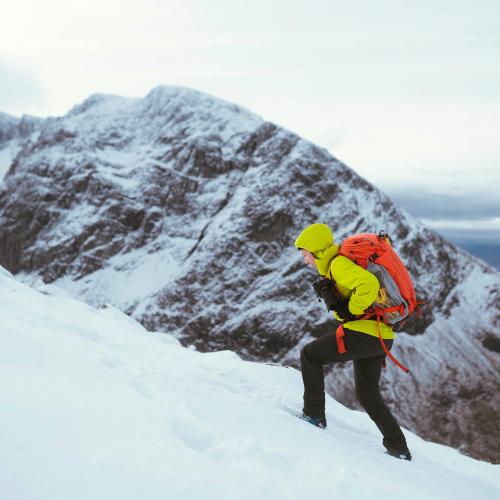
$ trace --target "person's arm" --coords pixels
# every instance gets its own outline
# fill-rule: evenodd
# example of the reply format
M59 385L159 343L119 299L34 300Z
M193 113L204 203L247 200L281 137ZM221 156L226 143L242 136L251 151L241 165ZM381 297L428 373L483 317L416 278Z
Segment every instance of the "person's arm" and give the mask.
M339 286L346 288L352 291L348 306L350 312L354 315L360 315L364 313L366 309L370 307L376 299L380 286L378 280L373 274L359 266L344 256L340 256L335 258L331 266L332 277Z

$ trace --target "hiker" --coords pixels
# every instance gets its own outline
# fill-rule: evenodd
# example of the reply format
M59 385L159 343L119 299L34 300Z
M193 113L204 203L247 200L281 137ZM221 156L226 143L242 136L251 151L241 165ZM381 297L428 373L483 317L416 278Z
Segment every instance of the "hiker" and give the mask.
M399 425L381 397L379 383L382 368L385 363L384 343L387 350L391 348L395 336L390 326L372 319L360 319L375 301L379 293L380 286L377 277L345 256L339 254L339 246L335 244L332 232L326 224L312 224L303 230L295 242L295 246L301 253L306 264L316 269L323 279L315 284L316 293L326 304L329 310L333 310L336 319L342 322L340 336L334 331L307 344L301 351L301 367L304 386L304 404L301 418L321 428L326 428L324 380L323 365L337 362L354 361L354 381L358 400L383 435L383 444L389 455L406 460L411 460L405 437ZM337 293L337 300L331 295ZM336 289L330 288L334 284Z

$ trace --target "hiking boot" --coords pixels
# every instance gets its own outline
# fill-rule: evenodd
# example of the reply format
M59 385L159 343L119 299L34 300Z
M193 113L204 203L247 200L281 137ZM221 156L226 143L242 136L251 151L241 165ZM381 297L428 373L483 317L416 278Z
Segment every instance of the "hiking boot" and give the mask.
M388 451L384 452L390 456L403 460L411 461L413 459L409 450L398 450L386 449Z
M298 415L299 418L307 422L320 428L325 429L327 428L327 424L326 419L323 415L323 417L311 417L307 415L304 413L300 414L302 415Z

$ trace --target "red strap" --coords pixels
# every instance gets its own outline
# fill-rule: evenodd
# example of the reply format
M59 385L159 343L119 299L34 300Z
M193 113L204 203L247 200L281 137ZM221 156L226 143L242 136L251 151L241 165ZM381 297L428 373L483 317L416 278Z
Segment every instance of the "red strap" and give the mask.
M397 360L390 352L387 348L382 338L379 326L380 318L378 314L377 316L377 330L379 339L382 347L385 353L393 363L405 372L405 373L409 373L410 370L404 365Z
M404 365L397 360L390 352L387 348L385 344L381 335L379 324L380 320L380 317L377 313L377 330L379 339L384 352L389 358L392 362L406 373L409 373L410 370ZM343 324L340 324L336 331L336 337L338 352L342 354L347 352L344 342L343 338L345 335ZM385 367L385 360L384 365Z
M343 338L345 335L344 328L342 324L340 324L336 331L336 336L338 352L341 354L346 353L347 351L345 347L344 341Z

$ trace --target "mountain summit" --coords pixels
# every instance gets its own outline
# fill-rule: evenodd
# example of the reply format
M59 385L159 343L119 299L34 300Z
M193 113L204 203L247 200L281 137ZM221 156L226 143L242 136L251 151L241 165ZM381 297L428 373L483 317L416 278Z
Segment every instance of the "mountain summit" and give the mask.
M411 368L410 376L388 366L384 393L402 424L426 438L452 445L477 457L500 461L500 449L494 424L500 406L497 375L499 370L500 274L486 264L457 248L394 205L390 199L327 151L235 105L192 90L173 87L156 87L142 100L95 94L63 116L39 122L19 144L0 189L0 263L29 284L54 283L72 295L95 305L108 302L126 312L150 330L165 331L201 351L233 350L246 359L297 365L301 347L314 336L334 331L336 326L316 300L310 283L315 277L302 263L292 244L301 229L313 222L325 222L332 227L338 242L351 233L384 230L394 239L395 247L411 272L419 298L429 306L403 326L394 347L395 356ZM328 372L327 388L338 400L356 408L347 365ZM13 139L7 139L0 147L9 148Z

